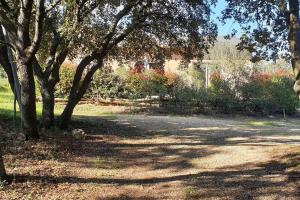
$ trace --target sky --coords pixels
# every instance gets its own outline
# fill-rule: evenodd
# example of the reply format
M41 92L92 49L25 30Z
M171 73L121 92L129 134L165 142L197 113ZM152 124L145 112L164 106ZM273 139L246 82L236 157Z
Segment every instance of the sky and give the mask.
M221 16L221 14L222 10L226 7L227 3L226 4L225 0L218 0L216 7L212 7L213 12L214 12L213 16L212 16L214 21L217 23L218 27L218 32L220 36L224 36L233 32L231 31L234 29L236 29L238 32L237 36L238 34L239 36L239 29L240 31L239 25L232 20L228 20L224 26L217 18Z

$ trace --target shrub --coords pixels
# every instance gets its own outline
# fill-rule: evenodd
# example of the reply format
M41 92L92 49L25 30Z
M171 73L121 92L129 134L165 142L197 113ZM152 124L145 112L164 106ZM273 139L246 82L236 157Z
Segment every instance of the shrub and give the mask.
M141 98L146 96L146 92L144 90L145 86L145 81L146 77L141 73L136 73L132 71L129 71L128 75L126 79L126 86L129 90L129 98Z
M97 99L101 98L105 99L106 98L124 98L128 96L128 92L126 88L125 83L121 78L121 77L108 70L104 69L102 70L98 70L95 74L91 83L88 91L86 95L88 97Z
M223 112L227 113L233 110L233 109L237 109L237 103L236 105L237 99L236 94L234 88L230 87L232 86L230 79L224 79L219 72L215 72L211 77L211 81L209 91L208 89L209 95L209 102L208 102L212 107L217 109Z
M160 97L164 97L167 92L168 87L171 87L172 83L172 80L165 76L163 72L159 70L155 70L151 69L140 73L133 71L129 71L126 83L127 81L127 87L130 92L130 97L133 98L142 98L154 96L156 95Z
M267 81L264 88L262 98L263 98L265 107L264 106L264 111L268 113L283 112L284 110L287 114L291 114L294 113L297 107L299 100L296 95L292 88L293 88L293 79L289 77L279 76L274 76L271 80Z
M276 72L272 74L262 73L258 73L256 72L247 80L236 88L237 92L240 94L239 99L239 103L241 107L245 110L251 112L261 112L265 114L277 113L285 111L288 114L292 114L296 110L299 100L293 90L293 78L286 73L282 72Z
M280 72L281 73L276 72L272 74L255 72L250 76L248 72L241 70L230 73L226 78L218 72L214 72L211 76L211 81L209 89L200 88L193 85L189 85L183 80L178 81L172 89L171 96L176 102L183 102L184 106L188 104L194 106L201 107L205 106L224 113L233 113L238 111L241 112L254 113L269 114L285 112L287 114L292 114L298 106L299 100L292 89L293 83L293 78L286 73Z
M76 69L76 65L70 62L66 62L64 63L63 63L60 69L60 80L56 86L56 90L55 92L56 96L64 98L65 97L68 95L72 86L72 82L75 74Z

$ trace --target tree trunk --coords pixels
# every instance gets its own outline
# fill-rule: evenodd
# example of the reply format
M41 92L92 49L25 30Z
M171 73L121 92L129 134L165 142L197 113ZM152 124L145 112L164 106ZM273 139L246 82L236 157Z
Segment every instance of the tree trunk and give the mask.
M288 29L289 35L288 39L289 41L289 45L291 53L291 61L295 78L294 90L299 96L300 94L300 28L299 21L300 23L299 14L299 0L290 0L289 3L289 15L287 18Z
M66 107L65 107L63 112L60 117L59 122L59 128L62 129L67 129L71 120L71 119L74 109L78 102L78 100L74 98L70 98L67 103Z
M1 149L0 151L0 181L6 180L7 176L6 173L4 163L2 156Z
M35 85L32 66L31 63L18 62L18 66L20 70L21 84L21 111L22 127L27 140L30 139L38 139L39 137L37 126L36 111L36 102Z
M8 80L12 91L15 93L15 87L14 80L13 76L12 67L9 60L8 53L7 55L8 50L6 45L2 44L1 46L0 44L0 63L4 69L4 70L7 75ZM2 28L0 25L0 40L2 41L6 41L5 37L2 30Z
M50 88L41 85L42 100L43 108L42 106L42 111L41 126L47 129L50 129L54 124L54 107L55 103L54 94L54 90L53 92Z
M68 102L61 116L60 115L59 126L62 129L67 129L71 120L72 115L75 107L77 104L81 99L85 93L89 86L93 76L97 69L102 66L103 60L99 59L98 63L94 64L87 73L84 78L84 79L78 89L74 88L74 85L77 85L73 83L71 91L69 97ZM81 78L81 74L79 73L75 75L74 79L76 80L77 76L80 76Z

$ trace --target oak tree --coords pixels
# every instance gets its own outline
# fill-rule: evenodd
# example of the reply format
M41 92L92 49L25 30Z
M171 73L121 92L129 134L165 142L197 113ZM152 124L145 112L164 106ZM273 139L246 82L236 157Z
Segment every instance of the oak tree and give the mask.
M263 59L271 59L275 60L281 57L287 58L291 62L295 78L294 90L299 96L300 92L300 29L299 6L299 0L225 0L228 4L223 13L222 19L225 23L227 19L234 19L240 24L242 33L240 44L237 46L241 49L248 49L252 54L252 60L257 61Z
M76 45L74 48L75 52L80 52L82 58L77 67L67 104L60 118L60 127L65 128L68 126L74 109L76 105L84 95L90 83L95 72L104 65L109 58L117 58L125 57L129 55L133 58L153 52L153 49L167 49L172 52L180 54L189 59L197 57L201 59L209 47L215 40L217 33L216 25L212 21L210 17L211 13L211 5L216 1L182 0L169 1L161 0L122 0L120 1L101 1L97 6L90 17L90 21L80 26L80 31L78 32Z

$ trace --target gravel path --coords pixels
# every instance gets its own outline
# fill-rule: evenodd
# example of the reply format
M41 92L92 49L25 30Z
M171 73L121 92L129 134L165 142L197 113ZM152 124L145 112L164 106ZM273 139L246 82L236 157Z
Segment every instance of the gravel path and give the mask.
M115 141L106 141L113 145L119 161L122 165L114 176L106 180L112 185L105 187L109 193L114 194L112 198L121 199L175 199L299 199L300 193L299 157L300 141L300 127L297 120L282 121L278 120L262 120L243 118L225 119L216 119L205 117L150 116L138 115L119 115L114 121L120 129L126 129L128 133L132 130L132 137L125 137L119 136ZM100 193L98 199L107 199L107 194Z
M0 184L0 199L8 200L15 199L80 199L103 200L189 200L200 199L265 200L298 200L300 196L300 129L299 120L291 120L287 121L272 119L236 118L189 117L167 116L117 115L112 117L82 116L76 116L80 120L74 123L75 128L82 128L88 135L85 140L74 140L62 133L62 139L48 140L36 144L25 143L21 150L15 149L20 153L7 154L5 158L9 175L17 173L16 182L1 190ZM29 155L24 156L24 152Z

